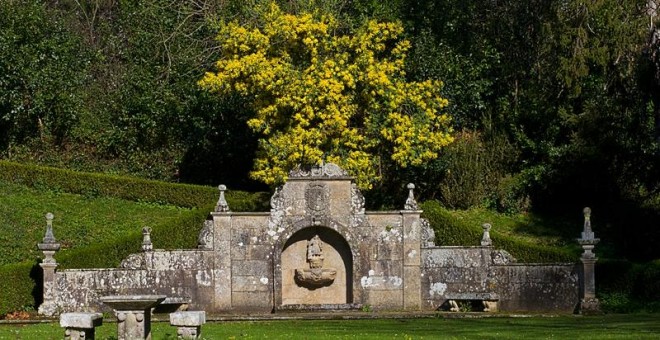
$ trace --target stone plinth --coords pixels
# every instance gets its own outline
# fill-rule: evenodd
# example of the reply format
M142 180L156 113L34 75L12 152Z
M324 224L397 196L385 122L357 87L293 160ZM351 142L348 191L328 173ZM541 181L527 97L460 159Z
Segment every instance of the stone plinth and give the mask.
M95 328L102 324L102 313L62 313L60 316L60 326L65 328L65 340L87 340L95 338Z
M199 339L201 336L201 326L206 322L205 315L205 311L185 311L181 312L170 313L170 324L177 327L177 334L179 339Z
M100 297L102 302L114 309L117 320L118 340L151 339L151 308L155 307L167 297L163 295L116 295Z

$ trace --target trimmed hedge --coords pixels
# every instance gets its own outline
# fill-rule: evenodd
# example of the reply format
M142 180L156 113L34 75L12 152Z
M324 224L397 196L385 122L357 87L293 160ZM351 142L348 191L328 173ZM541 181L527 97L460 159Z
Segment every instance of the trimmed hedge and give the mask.
M136 230L120 237L86 247L56 254L57 259L60 264L60 269L73 268L115 268L130 254L141 252L142 235L141 230ZM151 238L155 249L196 249L198 235L208 215L208 211L212 210L214 206L207 206L205 210L201 209L195 210L169 222L158 225L152 227Z
M35 284L42 281L42 271L36 262L24 262L20 263L0 266L0 276L4 282L0 291L0 316L16 310L29 310L34 308L40 301L42 294L40 289L41 285Z
M141 252L142 235L140 229L128 234L83 248L70 250L62 250L56 253L55 257L59 264L58 269L79 268L116 268L129 254ZM25 263L7 265L0 267L0 275L7 284L0 291L0 315L22 309L28 310L40 304L42 294L41 290L42 272L37 263ZM198 234L208 213L199 208L167 223L163 223L152 227L152 240L156 249L196 249ZM210 211L215 206L205 206L206 210Z
M181 207L194 208L190 212L168 222L152 226L152 238L155 248L164 249L188 249L196 247L199 230L203 227L203 222L214 208L218 198L218 189L211 187L161 182L130 177L78 172L54 168L14 163L0 160L0 181L24 185L42 190L78 194L90 197L111 197L133 201L172 205ZM142 236L139 229L119 237L105 240L101 243L78 249L59 251L56 256L60 269L71 268L108 268L117 267L126 256L140 251ZM29 310L39 304L42 294L39 290L42 272L36 261L32 263L23 263L0 266L0 275L5 283L0 290L0 315L17 310ZM225 196L232 211L264 211L269 209L269 195L265 193L250 193L238 191L228 191Z
M429 221L435 232L436 240L436 244L442 246L479 246L483 232L481 226L469 225L465 222L454 217L449 210L445 209L438 201L428 201L422 204L424 215ZM495 247L506 250L514 256L519 262L533 263L576 262L578 259L578 254L567 249L526 242L501 235L496 231L491 230L491 238Z
M22 164L0 160L0 181L15 183L46 190L67 192L92 197L113 197L127 200L171 205L189 208L202 207L217 201L219 193L217 188L204 186L163 182L130 177L92 173L78 172L55 168ZM227 199L231 209L235 211L267 211L268 194L264 193L250 193L238 191L227 191Z

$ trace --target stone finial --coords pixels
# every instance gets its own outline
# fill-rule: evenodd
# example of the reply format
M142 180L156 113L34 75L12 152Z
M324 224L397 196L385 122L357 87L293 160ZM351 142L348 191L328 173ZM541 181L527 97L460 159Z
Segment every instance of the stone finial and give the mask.
M60 248L60 244L56 242L53 232L52 222L55 216L51 213L47 213L45 217L47 222L46 230L45 235L41 243L38 244L38 249L42 251L45 256L44 263L55 263L53 256Z
M143 239L142 246L142 250L146 252L147 251L152 251L153 249L153 245L150 236L150 234L152 230L150 227L143 227L142 229Z
M410 183L406 186L409 190L408 198L407 199L404 206L404 210L419 210L419 206L414 197L414 191L415 185L412 183Z
M54 218L53 214L49 212L45 215L47 224L45 235L43 239L43 243L54 243L57 241L56 240L53 233L52 227L52 223Z
M221 185L217 186L220 193L219 195L219 199L216 205L215 211L218 212L229 212L230 210L227 202L225 198L225 191L228 190L226 186L221 184Z
M489 232L492 226L488 223L484 223L482 226L483 230L483 235L481 241L481 245L484 246L492 246L492 240L491 240Z
M594 245L599 242L599 239L595 238L595 234L592 230L590 216L591 218L591 210L588 206L583 209L584 219L583 230L581 234L581 238L577 240L582 246L589 245Z

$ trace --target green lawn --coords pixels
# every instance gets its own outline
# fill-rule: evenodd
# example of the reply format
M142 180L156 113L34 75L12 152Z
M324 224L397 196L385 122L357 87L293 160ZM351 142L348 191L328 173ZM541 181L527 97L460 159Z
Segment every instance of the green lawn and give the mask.
M308 339L312 340L323 339L660 339L660 314L633 314L625 315L536 317L446 318L400 319L324 320L255 321L251 322L210 322L203 326L202 332L205 339ZM0 325L0 339L61 339L64 331L55 323L32 325ZM153 326L153 339L176 339L175 329L164 322L155 322ZM115 324L107 322L97 330L97 339L114 339L116 335Z

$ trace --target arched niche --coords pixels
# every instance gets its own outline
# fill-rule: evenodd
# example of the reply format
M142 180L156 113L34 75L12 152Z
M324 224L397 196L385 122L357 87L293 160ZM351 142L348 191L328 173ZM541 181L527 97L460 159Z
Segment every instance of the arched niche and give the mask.
M347 304L353 302L353 261L350 246L340 234L330 228L314 226L302 229L293 234L285 243L280 257L281 265L281 305L318 305ZM334 269L336 273L332 282L316 282L302 281L296 278L296 270L304 270L311 271L308 255L308 243L317 236L322 243L323 268L326 273ZM317 267L316 274L320 273Z

